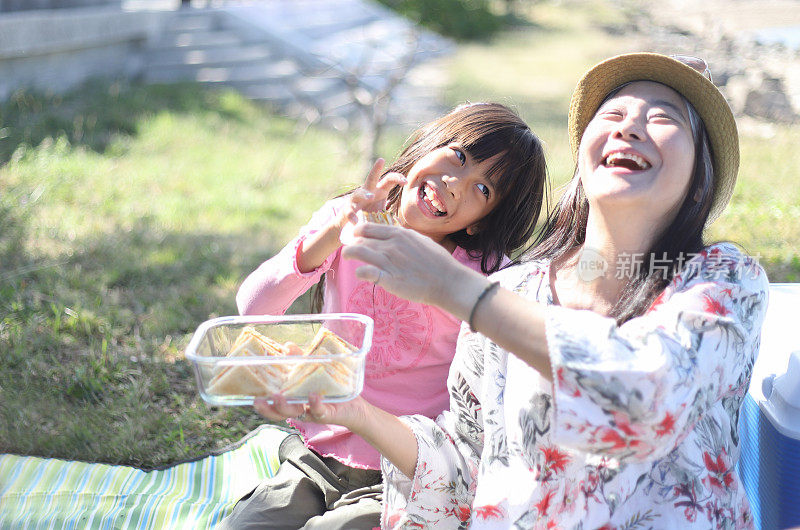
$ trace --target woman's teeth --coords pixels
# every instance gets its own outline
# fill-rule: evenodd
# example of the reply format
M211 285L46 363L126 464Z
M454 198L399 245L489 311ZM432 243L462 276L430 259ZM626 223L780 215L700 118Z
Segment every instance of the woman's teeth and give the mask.
M643 158L634 154L615 152L607 156L605 160L604 165L608 167L624 167L635 170L647 170L650 166L649 162Z
M430 186L426 185L424 187L424 197L427 203L431 206L434 211L434 214L441 216L446 215L446 210L444 205L436 198L434 193Z

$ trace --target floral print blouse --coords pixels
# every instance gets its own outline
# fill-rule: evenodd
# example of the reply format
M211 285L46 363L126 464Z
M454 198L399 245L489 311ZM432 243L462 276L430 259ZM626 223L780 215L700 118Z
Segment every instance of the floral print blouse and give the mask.
M711 528L753 528L747 497L734 467L739 455L738 413L759 347L760 331L767 304L768 282L762 267L729 244L716 244L693 256L644 315L617 326L614 320L589 311L553 306L548 263L532 262L510 267L493 275L502 286L548 306L545 327L553 371L552 385L530 366L481 335L463 326L448 380L451 407L434 421L418 415L401 418L413 429L419 446L417 467L411 480L383 459L385 494L382 524L384 528L578 529Z

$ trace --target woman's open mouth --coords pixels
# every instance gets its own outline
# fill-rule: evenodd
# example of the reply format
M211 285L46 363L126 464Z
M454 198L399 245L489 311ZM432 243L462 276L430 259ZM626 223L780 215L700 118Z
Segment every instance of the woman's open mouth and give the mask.
M615 167L624 168L633 171L639 171L648 169L652 166L647 160L640 156L632 153L616 152L612 152L603 159L602 166L610 168Z
M421 184L418 194L419 199L424 203L427 208L433 215L441 217L447 215L447 211L444 205L436 196L434 189L426 183Z

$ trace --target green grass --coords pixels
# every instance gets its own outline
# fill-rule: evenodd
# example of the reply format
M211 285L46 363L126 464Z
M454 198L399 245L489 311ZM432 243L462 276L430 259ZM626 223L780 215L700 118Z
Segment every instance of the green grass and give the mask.
M749 252L759 258L772 282L800 282L800 189L797 185L797 169L800 165L800 152L797 148L800 137L800 125L788 126L775 126L775 136L768 138L759 137L745 127L741 140L741 160L740 171L734 194L728 207L709 232L709 238L730 240L740 244Z
M0 451L155 467L199 455L237 439L263 421L248 408L208 408L199 398L183 351L196 325L211 317L235 313L234 294L243 277L279 249L326 199L362 181L363 162L348 154L356 141L339 133L312 128L307 131L232 92L210 92L193 85L144 86L97 82L60 97L20 93L0 106ZM530 11L533 23L502 34L489 43L465 45L441 70L450 80L446 95L448 103L493 99L515 106L545 141L554 190L573 173L566 135L567 100L574 84L586 67L611 54L636 49L616 28L620 21L603 2L534 3ZM709 232L709 239L730 239L761 257L772 281L800 281L800 206L800 191L794 183L800 159L798 126L782 126L768 139L742 128L742 165L738 185L728 210ZM392 158L402 141L396 134L385 140L384 156ZM301 300L293 310L305 311L307 300Z
M193 375L182 354L191 332L206 318L236 313L233 296L241 279L264 259L274 254L326 199L359 182L358 161L349 155L343 140L329 131L310 129L300 136L295 124L243 99L236 92L207 92L191 85L145 87L95 83L62 98L20 94L2 108L4 166L0 170L0 415L0 451L131 464L152 467L200 454L239 438L261 421L248 408L210 409L197 397ZM103 124L90 129L75 123Z

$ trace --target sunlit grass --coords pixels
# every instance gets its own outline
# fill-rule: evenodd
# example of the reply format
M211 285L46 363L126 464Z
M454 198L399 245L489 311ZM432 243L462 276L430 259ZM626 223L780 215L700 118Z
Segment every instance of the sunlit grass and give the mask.
M233 294L244 276L281 247L325 200L360 182L359 163L339 134L320 129L300 130L295 122L278 116L232 92L207 92L193 86L147 87L99 84L60 98L20 94L3 108L3 123L17 145L4 151L7 161L0 169L0 358L0 451L155 466L200 454L234 441L264 420L246 408L211 410L199 399L183 350L195 326L210 317L236 313ZM53 118L71 113L105 123L106 130L76 132L75 124L86 120ZM103 110L114 107L114 124Z
M767 138L750 133L745 127L741 140L742 150L740 175L731 202L726 211L709 232L709 236L715 239L726 239L739 243L752 254L759 256L773 282L800 282L800 189L797 185L800 154L797 146L800 141L800 127L795 126L774 126L774 135Z

